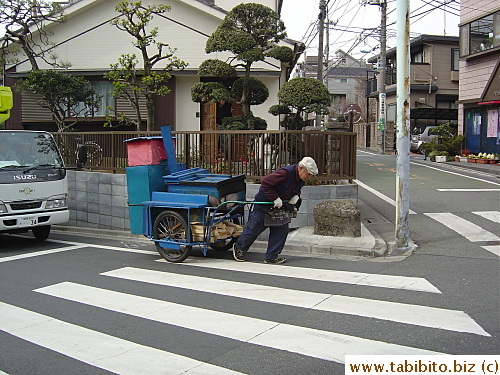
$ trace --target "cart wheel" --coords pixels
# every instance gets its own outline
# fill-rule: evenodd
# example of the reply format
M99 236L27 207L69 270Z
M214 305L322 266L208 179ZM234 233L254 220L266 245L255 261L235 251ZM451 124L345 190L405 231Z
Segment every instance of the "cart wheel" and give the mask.
M213 243L212 242L209 246L214 250L219 251L226 251L232 248L234 244L237 240L237 237L235 237L225 241L220 241ZM237 218L230 220L235 224L239 224L240 222L238 218Z
M166 210L160 213L155 220L153 228L153 238L158 240L165 239L173 240L180 243L181 245L179 249L162 248L159 243L155 241L156 248L163 258L170 262L179 263L185 260L189 255L192 246L184 245L181 244L191 242L189 237L187 239L188 227L186 220L178 212Z

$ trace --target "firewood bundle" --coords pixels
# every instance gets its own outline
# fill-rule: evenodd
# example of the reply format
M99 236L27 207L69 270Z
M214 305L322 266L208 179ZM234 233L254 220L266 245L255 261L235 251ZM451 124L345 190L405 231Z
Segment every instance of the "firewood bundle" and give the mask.
M223 221L212 227L212 229L209 242L212 243L218 240L224 239L230 237L236 237L240 236L243 230L244 226L227 221ZM191 229L192 237L193 241L202 242L204 241L204 233L205 227L200 223L191 223Z

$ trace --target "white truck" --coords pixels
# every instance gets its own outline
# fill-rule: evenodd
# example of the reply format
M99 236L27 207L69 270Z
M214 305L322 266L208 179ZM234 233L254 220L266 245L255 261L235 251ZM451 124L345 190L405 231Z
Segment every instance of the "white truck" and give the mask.
M66 170L56 144L51 134L43 131L0 130L0 233L16 233L25 232L31 229L35 237L40 240L44 240L49 236L51 225L65 223L69 220L68 199L68 188ZM10 111L13 106L13 98L11 88L0 85L0 124L10 117Z
M49 236L51 225L66 223L69 219L67 173L56 144L51 134L43 131L0 130L0 233L17 233L31 230L37 239L44 240Z

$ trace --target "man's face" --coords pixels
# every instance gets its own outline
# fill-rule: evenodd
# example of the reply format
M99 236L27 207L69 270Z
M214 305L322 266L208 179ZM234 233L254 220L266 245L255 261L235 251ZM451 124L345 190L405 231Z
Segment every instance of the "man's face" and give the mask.
M303 181L305 182L306 181L311 177L312 177L312 174L308 172L306 168L303 167L299 167L298 170L299 178Z

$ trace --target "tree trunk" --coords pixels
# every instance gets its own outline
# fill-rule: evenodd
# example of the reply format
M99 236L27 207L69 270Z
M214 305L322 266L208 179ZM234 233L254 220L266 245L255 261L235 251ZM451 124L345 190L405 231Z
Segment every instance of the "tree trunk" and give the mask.
M155 114L155 106L154 99L155 99L153 94L148 94L146 97L147 118L147 131L153 131L155 126L154 116Z
M249 96L249 89L248 80L250 77L250 64L247 64L245 68L245 74L242 92L241 104L243 112L243 117L246 122L249 130L254 130L253 117L250 109Z

